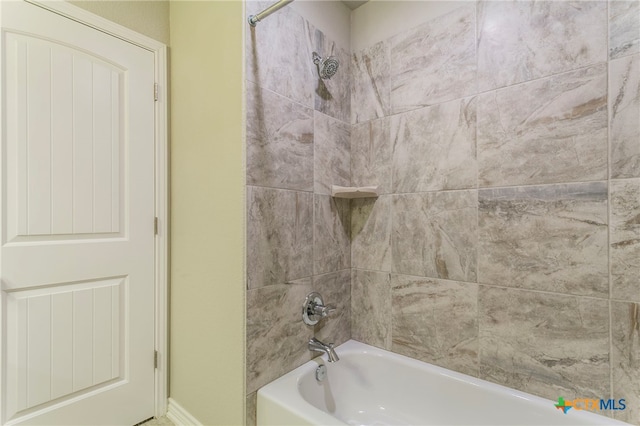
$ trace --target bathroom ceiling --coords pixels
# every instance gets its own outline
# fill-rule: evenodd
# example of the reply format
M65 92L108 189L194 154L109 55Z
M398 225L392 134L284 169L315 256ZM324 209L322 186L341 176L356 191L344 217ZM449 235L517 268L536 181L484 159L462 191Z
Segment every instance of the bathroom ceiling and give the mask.
M368 1L369 0L345 0L341 1L350 9L353 10L359 7Z

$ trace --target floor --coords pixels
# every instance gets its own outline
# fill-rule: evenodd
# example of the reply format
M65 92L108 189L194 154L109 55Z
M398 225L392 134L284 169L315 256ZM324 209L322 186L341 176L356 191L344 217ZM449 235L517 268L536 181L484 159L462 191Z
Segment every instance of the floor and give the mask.
M142 423L137 426L174 426L174 424L165 416L163 416L158 418L154 418Z

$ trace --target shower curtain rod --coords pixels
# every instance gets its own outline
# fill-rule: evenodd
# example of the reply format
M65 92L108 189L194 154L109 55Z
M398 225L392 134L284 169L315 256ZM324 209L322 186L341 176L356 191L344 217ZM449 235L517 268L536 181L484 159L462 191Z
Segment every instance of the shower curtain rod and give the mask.
M254 28L258 22L285 6L294 1L295 0L280 0L276 3L275 3L262 11L255 15L250 15L248 19L249 24Z

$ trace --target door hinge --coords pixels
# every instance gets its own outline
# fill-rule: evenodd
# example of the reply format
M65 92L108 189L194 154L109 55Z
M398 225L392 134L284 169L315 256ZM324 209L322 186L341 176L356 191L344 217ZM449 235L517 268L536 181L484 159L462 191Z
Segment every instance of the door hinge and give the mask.
M154 101L158 101L159 95L159 88L158 83L154 83Z
M158 351L156 351L158 350L154 351L154 368L158 369L158 360L159 354L158 356Z
M158 217L155 217L154 220L154 235L158 235L159 233L159 221Z

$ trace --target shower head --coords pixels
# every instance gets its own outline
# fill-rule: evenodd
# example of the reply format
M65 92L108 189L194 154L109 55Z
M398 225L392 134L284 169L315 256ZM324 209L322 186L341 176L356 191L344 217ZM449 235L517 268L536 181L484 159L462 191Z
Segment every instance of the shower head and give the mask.
M313 62L317 67L319 75L321 79L329 79L336 74L339 66L339 61L335 57L331 56L323 59L320 55L313 51Z

